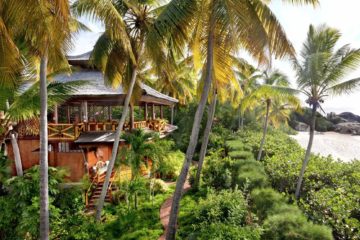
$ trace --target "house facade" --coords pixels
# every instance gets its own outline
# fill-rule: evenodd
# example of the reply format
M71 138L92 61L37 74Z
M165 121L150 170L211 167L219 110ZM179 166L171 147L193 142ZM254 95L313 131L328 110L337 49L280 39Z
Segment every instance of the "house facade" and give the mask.
M84 81L66 102L49 111L48 120L49 166L68 168L70 181L78 182L87 174L94 176L97 167L111 158L112 149L115 131L117 127L126 95L126 91L123 87L113 88L106 85L103 74L89 65L90 52L82 55L68 57L69 64L78 69L71 74L59 74L54 77L54 81L65 83L73 81ZM129 116L124 126L124 131L140 128L145 131L158 133L163 138L178 128L173 125L173 108L177 104L177 100L161 93L144 84L140 83L137 87L136 93L131 103ZM39 120L34 120L19 123L14 127L17 137L23 171L39 163ZM10 140L6 142L9 159L14 160L14 150ZM127 145L123 140L119 147ZM16 174L15 164L13 164L13 173ZM164 118L166 110L168 119Z

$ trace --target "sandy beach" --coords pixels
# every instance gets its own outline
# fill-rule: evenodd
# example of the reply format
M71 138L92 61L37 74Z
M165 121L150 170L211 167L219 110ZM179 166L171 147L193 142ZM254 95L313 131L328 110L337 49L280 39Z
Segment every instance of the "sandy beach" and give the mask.
M334 158L338 158L346 162L350 161L354 159L360 159L360 136L353 136L344 134L340 134L335 132L328 132L324 133L315 133L314 143L312 148L312 152L320 154L326 156L331 154ZM297 140L302 147L306 148L308 143L309 133L307 132L300 132L296 135L292 135L291 137Z

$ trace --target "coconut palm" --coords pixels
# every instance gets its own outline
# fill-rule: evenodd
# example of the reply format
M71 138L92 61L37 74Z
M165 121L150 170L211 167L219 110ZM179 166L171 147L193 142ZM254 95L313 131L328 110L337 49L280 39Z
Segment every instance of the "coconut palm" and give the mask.
M89 15L97 17L105 23L105 32L98 40L94 48L92 55L93 63L103 72L107 84L116 87L122 84L127 91L122 114L115 136L111 159L108 167L101 195L98 202L96 217L100 221L101 214L110 180L111 175L116 159L122 129L128 113L129 105L134 93L139 92L137 86L136 82L141 80L137 75L143 70L145 59L150 63L156 63L160 73L162 59L155 59L148 49L153 49L157 46L147 39L151 31L156 31L153 24L157 15L164 8L155 6L153 1L142 1L138 0L124 1L84 0L77 0L73 6L74 12L78 15ZM163 47L157 49L157 55L163 55Z
M268 127L270 110L272 106L272 102L276 99L285 98L288 100L294 100L292 93L297 92L289 87L290 83L285 75L277 70L275 70L271 72L265 71L263 73L263 80L262 84L258 86L258 87L251 95L248 100L244 105L255 104L253 103L259 101L266 105L266 111L264 117L263 133L258 154L257 160L261 160L263 148L266 140L266 135Z
M258 85L258 81L261 77L261 74L259 70L247 62L245 59L234 57L233 59L235 68L235 72L243 93L238 107L239 115L239 122L238 127L239 129L243 129L244 121L244 116L245 112L254 106L246 106L242 103L248 98L251 97L252 92L255 90Z
M47 82L46 77L48 68L56 69L61 65L66 63L65 54L66 50L70 47L69 42L71 34L71 25L72 19L70 15L69 4L68 0L60 0L50 1L46 0L36 1L7 1L5 0L1 2L1 8L5 9L10 17L3 22L7 24L8 32L13 32L10 30L15 29L13 39L21 38L32 54L40 59L40 96L41 101L40 126L40 167L41 171L40 192L40 239L49 239L49 211L48 207L49 203L48 194L48 167L47 116ZM11 37L8 33L6 42ZM15 45L10 46L13 50ZM20 59L17 55L15 59ZM2 31L3 36L5 31Z
M162 45L172 46L175 50L180 49L189 41L191 35L193 38L192 43L195 62L195 66L202 67L202 76L205 82L201 88L201 96L194 120L189 145L181 172L178 178L176 188L173 199L172 206L167 234L167 239L174 239L176 231L176 224L182 190L195 149L199 134L200 124L208 97L213 76L217 78L225 78L231 75L230 59L231 53L235 53L241 47L245 48L251 55L263 62L265 61L264 49L269 49L276 57L281 58L288 54L293 54L293 48L289 43L280 25L271 11L263 1L250 1L246 0L236 1L219 1L215 0L211 1L189 1L173 0L164 9L155 22L155 27L159 30L147 39ZM317 1L290 1L301 3L317 3Z
M341 33L337 30L323 25L316 28L312 25L310 25L307 37L299 58L294 60L294 66L297 76L297 83L300 90L307 98L306 102L312 109L310 128L309 140L305 156L299 176L295 194L296 198L300 198L300 192L305 170L310 158L311 150L314 137L317 110L321 109L321 105L329 95L339 95L348 93L360 85L360 78L343 81L343 79L348 73L357 68L360 62L360 49L352 49L349 45L345 45L337 49L335 47L341 37Z
M159 73L157 73L157 67L154 67L144 71L145 72L138 74L143 78L143 82L145 82L159 91L174 98L178 99L180 104L184 105L192 101L194 96L196 92L196 75L193 69L192 56L180 60L174 59L168 60L166 64L175 65L170 67L171 71L165 69Z

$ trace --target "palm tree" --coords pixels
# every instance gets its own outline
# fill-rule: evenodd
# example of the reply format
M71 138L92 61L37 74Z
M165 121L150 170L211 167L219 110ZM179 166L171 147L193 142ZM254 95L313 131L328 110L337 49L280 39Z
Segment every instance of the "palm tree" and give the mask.
M305 170L310 158L312 145L313 141L316 121L316 113L327 96L344 94L348 93L356 87L360 85L360 78L344 81L342 81L347 74L358 67L360 60L360 49L352 49L349 45L345 45L336 50L335 47L341 37L341 33L337 30L323 25L316 28L312 25L310 25L307 38L300 53L300 59L294 59L294 66L297 76L297 83L300 90L307 98L306 102L312 109L310 125L310 135L305 157L303 161L297 184L295 195L297 199L300 197L300 192Z
M148 163L148 159L152 160L151 161L152 168L154 167L162 156L161 148L160 150L153 141L148 141L152 138L157 137L150 133L146 133L140 129L134 129L131 133L127 134L123 134L122 138L130 145L129 149L125 151L126 156L125 158L125 162L131 169L132 175L131 182L135 182L135 186L137 180L141 175L141 170L143 166L149 167ZM137 193L135 190L134 197L134 204L136 210L138 203Z
M190 1L172 0L159 16L154 24L159 30L153 35L149 39L160 44L175 46L179 50L189 39L190 35L195 36L192 41L195 64L198 67L203 66L202 71L202 76L204 79L204 83L201 89L202 94L199 103L195 116L189 144L181 173L178 178L174 195L166 239L170 240L175 239L177 218L182 191L193 155L198 138L201 120L203 115L211 84L214 75L218 78L226 78L229 74L230 56L241 47L247 49L251 55L263 62L266 58L263 54L267 47L275 56L280 58L288 54L293 54L293 48L286 38L284 33L280 25L271 11L262 1L250 1L246 0L236 1ZM300 3L317 3L317 1L294 1Z
M262 155L263 148L265 144L267 130L268 128L269 118L272 102L275 99L284 98L291 98L293 91L289 87L290 84L286 76L277 70L269 73L266 70L263 74L263 83L253 92L251 97L247 104L260 100L261 102L265 103L266 107L265 117L264 118L263 133L257 158L258 162L261 159ZM288 94L288 90L290 93Z
M74 12L79 15L85 15L89 14L97 17L105 23L105 32L98 40L92 54L93 63L104 73L107 84L116 87L122 84L127 90L127 95L125 99L122 115L117 128L112 152L112 156L108 167L101 195L98 202L96 218L99 222L101 214L110 180L111 175L115 162L118 150L121 133L127 116L130 102L132 99L133 91L136 92L136 82L139 81L138 74L142 71L143 63L147 60L158 66L159 73L161 68L161 59L155 60L149 49L154 50L157 45L147 40L152 31L157 31L153 26L156 17L163 7L155 8L152 1L142 1L138 0L130 1L77 0L73 6ZM163 56L163 47L157 49L157 56Z
M194 96L196 92L196 81L195 79L196 75L193 67L192 60L192 56L179 60L167 59L167 64L176 66L171 66L171 71L166 70L166 69L157 74L157 67L151 68L139 74L143 81L147 83L159 91L172 97L178 99L180 104L184 105L192 101Z

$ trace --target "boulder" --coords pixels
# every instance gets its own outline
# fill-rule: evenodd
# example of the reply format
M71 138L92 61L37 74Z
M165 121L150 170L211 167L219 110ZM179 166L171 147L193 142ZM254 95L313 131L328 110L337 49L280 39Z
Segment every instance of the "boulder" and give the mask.
M305 131L309 131L309 126L306 124L302 122L296 122L294 126L294 129L297 131L303 132Z
M344 134L349 134L360 135L360 123L358 122L346 122L344 123L339 123L335 125L335 131Z
M344 112L338 115L338 116L343 119L344 119L348 122L356 122L360 123L360 116L354 114L350 112Z

